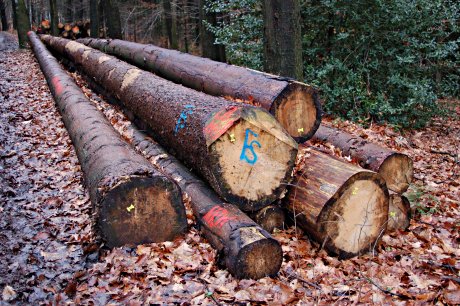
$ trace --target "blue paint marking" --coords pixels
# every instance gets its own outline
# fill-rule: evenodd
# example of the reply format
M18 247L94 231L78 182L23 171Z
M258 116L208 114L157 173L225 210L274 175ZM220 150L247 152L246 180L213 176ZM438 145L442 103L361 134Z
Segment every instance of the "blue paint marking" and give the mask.
M185 128L188 115L194 114L193 113L193 109L196 107L192 105L185 105L185 108L181 113L175 127L174 132L175 136L179 131L179 130Z
M258 141L254 140L252 141L248 144L249 133L250 134L257 138L258 136L259 135L249 129L246 129L243 149L240 156L240 160L244 160L251 165L254 165L257 161L258 157L256 153L255 152L254 145L257 145L261 149L261 145ZM249 159L246 154L247 149L248 151L249 149L252 155L252 159Z

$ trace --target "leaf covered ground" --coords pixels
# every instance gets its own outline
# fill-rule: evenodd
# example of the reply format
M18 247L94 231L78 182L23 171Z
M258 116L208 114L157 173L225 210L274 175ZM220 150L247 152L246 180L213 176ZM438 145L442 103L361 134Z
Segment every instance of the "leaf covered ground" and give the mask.
M408 193L415 214L408 231L383 235L381 244L371 253L350 260L342 260L329 256L299 230L290 227L273 235L282 243L285 258L278 277L258 280L236 280L215 262L216 253L194 226L192 214L188 211L189 229L186 235L172 242L143 245L133 248L101 249L92 241L90 204L77 158L40 69L31 52L15 50L16 42L7 34L2 33L0 39L0 120L0 304L47 304L51 303L103 305L159 303L196 304L276 304L280 305L327 304L411 304L425 302L440 304L460 304L460 163L460 105L455 101L446 101L454 106L455 116L449 119L437 119L425 129L402 134L386 126L375 125L365 129L355 124L326 118L326 122L385 146L409 154L415 161L415 180ZM73 74L87 96L101 108L115 127L129 142L128 121L119 111L89 89L77 74ZM334 147L322 147L338 157L341 153Z

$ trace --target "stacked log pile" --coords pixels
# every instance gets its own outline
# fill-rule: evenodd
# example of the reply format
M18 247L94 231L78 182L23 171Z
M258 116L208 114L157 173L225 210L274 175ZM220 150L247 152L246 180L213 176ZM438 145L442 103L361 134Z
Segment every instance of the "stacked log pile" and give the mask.
M78 41L84 44L116 56L141 68L152 72L164 78L196 90L202 91L210 95L228 97L251 104L260 106L269 111L276 118L292 137L299 142L303 142L311 138L319 126L321 119L321 108L317 90L311 86L290 79L210 60L173 50L165 49L151 45L146 45L120 40L94 39L87 38Z
M413 178L413 164L412 160L409 156L384 148L359 137L347 133L334 128L322 125L314 136L313 140L331 144L341 150L343 155L349 156L358 161L361 167L377 172L385 179L387 186L390 191L390 215L388 223L388 230L393 231L397 229L407 229L410 223L410 204L406 197L402 195L408 188Z
M44 35L41 39L55 51L69 58L87 74L119 100L137 117L145 122L157 142L168 148L170 152L204 177L217 193L227 201L237 204L243 211L253 211L265 207L281 196L290 180L297 152L297 144L268 112L259 108L207 95L172 83L77 42Z
M387 229L407 228L409 220L408 201L402 195L412 180L412 160L405 155L394 152L336 130L321 126L314 137L315 141L328 142L359 161L362 168L339 160L312 147L302 146L303 156L292 175L298 149L297 144L291 136L301 142L313 136L319 124L321 111L316 91L308 85L242 68L215 62L174 51L116 40L80 39L83 44L65 39L44 35L40 38L53 52L64 57L86 76L97 89L113 102L118 103L132 121L141 127L149 136L132 127L133 145L159 169L174 180L190 198L193 211L203 234L222 255L223 263L233 275L239 278L257 278L276 275L282 262L281 245L267 233L285 226L285 208L292 215L295 223L329 252L345 259L374 249ZM75 124L84 134L84 128L77 116L64 117L67 106L62 112L70 134L74 133L70 125ZM98 48L159 75L152 74L85 45ZM82 155L83 170L88 174L95 171L84 166L86 155ZM202 177L211 187L190 173L190 168ZM101 128L98 135L114 133ZM86 146L75 140L75 147ZM280 202L288 187L287 196ZM35 35L30 38L37 45Z
M127 144L113 128L101 112L91 103L69 75L61 68L59 64L39 40L35 33L29 31L29 39L42 70L45 76L72 141L84 173L93 208L94 224L97 232L104 243L110 247L125 245L164 241L173 239L186 230L187 226L184 206L182 200L180 191L177 185L153 167L150 163Z

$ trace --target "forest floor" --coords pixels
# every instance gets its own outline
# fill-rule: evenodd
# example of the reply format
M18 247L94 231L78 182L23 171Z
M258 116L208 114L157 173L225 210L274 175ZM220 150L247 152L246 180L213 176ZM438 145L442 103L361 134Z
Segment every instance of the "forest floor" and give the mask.
M414 159L415 181L407 193L414 211L414 217L408 230L384 235L381 244L372 252L352 259L342 260L329 256L299 230L291 227L273 234L282 244L284 259L278 277L258 280L237 280L215 263L216 253L194 226L193 217L189 211L189 229L186 235L172 242L143 245L133 248L100 249L94 242L90 222L90 204L77 158L41 71L31 51L19 51L13 36L0 32L0 295L0 305L17 304L127 304L132 305L169 303L184 304L300 304L411 304L419 302L460 304L460 102L445 101L453 106L453 118L437 118L427 128L402 134L388 126L372 125L368 130L350 122L325 118L329 123L390 148L406 153ZM91 91L77 75L73 74L87 96L103 110L117 130L129 141L130 136L126 131L129 123L122 113ZM337 149L323 147L335 154Z

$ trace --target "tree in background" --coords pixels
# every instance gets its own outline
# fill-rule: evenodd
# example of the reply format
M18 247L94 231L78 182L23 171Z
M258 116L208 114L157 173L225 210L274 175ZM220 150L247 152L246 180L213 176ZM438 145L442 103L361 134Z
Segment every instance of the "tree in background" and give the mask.
M268 72L283 76L294 78L298 80L303 80L302 42L301 30L300 9L299 0L263 0L263 7L264 33L264 70Z
M99 38L100 20L99 21L100 16L99 11L99 4L100 4L99 0L90 0L90 36L94 38Z
M209 58L216 61L226 62L225 50L225 46L221 44L216 42L216 37L211 29L217 27L217 14L219 13L207 9L205 6L205 0L200 0L200 20L202 21L200 27L200 36L201 48L202 56Z
M103 7L104 13L107 29L107 37L114 39L122 39L121 25L119 8L117 0L103 0Z
M0 12L1 26L1 30L3 31L7 31L8 29L8 22L6 12L6 5L5 0L0 0Z
M18 34L19 46L21 48L27 48L28 45L27 40L27 33L30 29L29 19L27 9L24 0L12 0L14 1L18 1L14 4L16 4L17 27Z
M50 10L51 28L51 34L55 36L59 35L58 34L58 13L56 0L49 0Z

